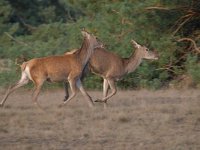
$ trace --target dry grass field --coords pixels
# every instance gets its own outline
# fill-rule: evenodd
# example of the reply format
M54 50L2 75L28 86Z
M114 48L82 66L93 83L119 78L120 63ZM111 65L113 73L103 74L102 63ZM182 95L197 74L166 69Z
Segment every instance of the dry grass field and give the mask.
M105 111L102 103L95 103L96 107L92 109L88 107L80 92L70 104L60 108L58 106L62 101L64 93L62 90L46 90L41 93L38 100L46 112L44 112L34 106L31 100L31 91L22 89L12 94L9 98L4 108L0 108L0 149L5 150L9 149L16 150L100 150L200 150L200 92L197 90L174 90L148 91L144 90L136 91L119 91L111 100L108 107ZM97 91L89 91L90 95L95 99L101 97L101 92ZM0 89L0 99L2 99L5 90Z

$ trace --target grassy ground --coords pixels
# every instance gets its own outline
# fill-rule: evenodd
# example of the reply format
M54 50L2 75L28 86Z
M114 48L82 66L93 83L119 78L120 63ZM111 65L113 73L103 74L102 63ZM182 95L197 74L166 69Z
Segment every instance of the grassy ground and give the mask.
M120 91L109 101L109 106L105 111L102 104L97 103L95 109L90 109L80 93L68 106L61 108L57 107L62 101L64 94L62 90L46 90L41 93L39 97L40 103L46 112L43 112L33 105L31 101L31 91L21 89L12 94L6 103L4 108L0 108L0 149L5 150L10 149L21 150L25 149L32 150L45 149L52 150L56 149L61 150L95 150L143 150L200 150L200 94L198 90L168 90L152 92L143 90L139 91ZM89 91L90 95L95 99L101 96L101 92L95 91ZM5 90L0 90L0 98L2 98Z

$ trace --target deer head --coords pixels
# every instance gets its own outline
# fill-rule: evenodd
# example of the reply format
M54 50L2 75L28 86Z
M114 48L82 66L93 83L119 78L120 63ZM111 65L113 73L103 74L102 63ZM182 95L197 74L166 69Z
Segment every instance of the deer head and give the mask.
M93 42L94 48L103 48L104 47L102 42L99 41L97 37L92 34L88 33L86 30L82 30L81 32L84 38L85 38L91 42L92 44Z
M158 53L155 51L149 51L149 49L147 47L139 45L138 43L133 40L131 40L131 42L134 48L136 48L136 50L138 50L142 56L141 57L145 59L157 60L158 58Z

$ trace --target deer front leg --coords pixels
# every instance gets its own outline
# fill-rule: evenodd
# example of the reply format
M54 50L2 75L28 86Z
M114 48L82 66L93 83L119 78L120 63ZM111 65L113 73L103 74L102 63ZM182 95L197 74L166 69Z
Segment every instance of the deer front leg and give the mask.
M71 90L71 94L69 98L65 101L64 102L64 103L60 105L60 106L64 105L68 103L72 100L72 97L73 99L76 94L76 83L75 79L71 79L70 78L69 83Z
M65 94L64 101L65 102L69 97L68 85L66 81L64 82L63 82Z
M103 86L103 99L106 98L106 97L108 93L108 89L109 85L107 79L104 79Z
M93 107L94 105L94 104L91 97L89 95L85 90L83 87L81 82L80 79L78 79L77 84L77 86L83 95L88 101L89 107Z
M108 102L106 101L112 97L112 96L116 94L117 91L114 80L112 79L108 79L108 82L111 89L111 91L110 95L109 95L104 98L103 99L104 102Z
M108 93L109 84L108 83L107 79L104 79L103 88L103 99L105 99ZM107 101L105 101L104 104L104 108L107 108Z
M116 87L113 79L107 79L109 85L111 89L111 93L107 96L105 97L101 100L97 100L94 102L102 102L107 103L107 100L112 97L112 96L116 94L117 90L116 91Z
M95 102L103 102L103 99L106 98L108 91L109 85L107 79L104 78L103 85L103 97L104 98L95 100Z

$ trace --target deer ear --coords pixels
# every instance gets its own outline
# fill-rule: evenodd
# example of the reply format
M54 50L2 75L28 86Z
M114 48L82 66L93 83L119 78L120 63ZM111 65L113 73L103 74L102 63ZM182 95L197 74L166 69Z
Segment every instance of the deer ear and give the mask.
M81 31L86 31L85 27L83 27Z
M104 44L101 43L100 45L94 47L94 49L99 48L100 48L104 49L104 47L105 49Z
M81 31L81 32L83 36L84 37L89 39L89 35L90 37L89 33L84 30Z
M137 49L141 47L141 45L139 45L136 41L132 40L131 41L132 45L136 48L137 48Z

